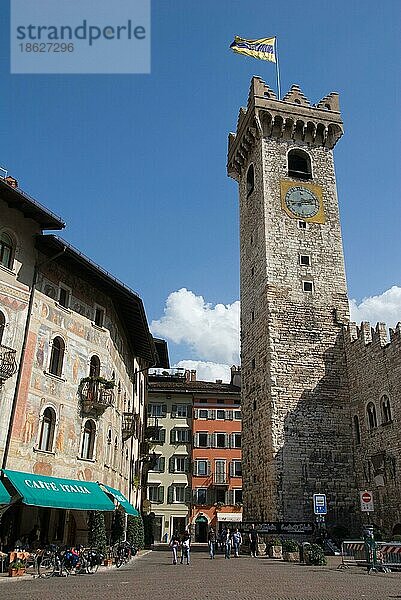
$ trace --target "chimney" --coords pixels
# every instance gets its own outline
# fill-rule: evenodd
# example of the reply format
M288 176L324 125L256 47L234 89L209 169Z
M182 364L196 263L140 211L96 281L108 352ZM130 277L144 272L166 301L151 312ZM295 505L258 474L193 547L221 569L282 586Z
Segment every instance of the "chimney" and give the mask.
M222 384L222 379L216 379L215 382L217 384Z
M4 180L9 186L13 188L17 188L18 186L18 181L14 178L10 176L6 176L4 179Z
M231 368L231 385L238 386L236 387L241 387L241 368L239 365L237 368L234 364Z
M190 381L192 382L196 382L196 370L191 370L190 375Z

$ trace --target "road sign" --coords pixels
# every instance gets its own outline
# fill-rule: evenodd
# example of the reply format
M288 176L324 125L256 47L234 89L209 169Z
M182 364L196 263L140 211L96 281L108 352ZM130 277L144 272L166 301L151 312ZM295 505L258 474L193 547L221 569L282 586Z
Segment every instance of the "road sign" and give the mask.
M313 496L314 514L321 515L323 515L327 514L327 504L326 495L324 494L314 494Z
M360 492L360 496L361 510L363 512L374 512L374 510L373 495L371 491L366 491L366 490Z

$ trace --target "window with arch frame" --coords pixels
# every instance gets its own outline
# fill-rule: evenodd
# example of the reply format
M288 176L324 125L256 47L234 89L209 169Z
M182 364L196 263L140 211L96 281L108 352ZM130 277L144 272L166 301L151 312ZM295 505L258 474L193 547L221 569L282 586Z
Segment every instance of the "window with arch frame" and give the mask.
M62 373L64 356L65 348L65 343L61 337L58 336L53 339L49 367L49 373L61 377Z
M15 250L15 245L10 235L3 231L0 235L0 264L9 269L12 269Z
M360 428L359 419L357 415L354 415L353 419L354 429L356 439L356 443L359 445L361 442Z
M88 419L84 424L82 440L81 453L81 458L88 460L92 460L94 457L94 450L96 430L96 425L92 419Z
M90 360L89 375L89 376L94 378L100 376L100 367L101 367L99 358L97 355L93 355Z
M371 402L367 405L366 411L367 413L369 431L374 429L377 428L377 419L376 408L373 402Z
M56 414L55 410L51 407L46 407L43 412L41 418L39 441L38 446L38 450L49 452L52 452L54 443L56 420Z
M387 394L384 394L381 398L381 409L382 423L385 424L390 423L392 422L392 418L391 409L390 399Z
M309 155L306 151L296 148L289 151L287 156L288 176L296 178L305 180L312 179L312 175L311 160Z
M254 165L251 163L247 171L246 180L246 186L247 198L251 195L254 190L255 182L255 178Z

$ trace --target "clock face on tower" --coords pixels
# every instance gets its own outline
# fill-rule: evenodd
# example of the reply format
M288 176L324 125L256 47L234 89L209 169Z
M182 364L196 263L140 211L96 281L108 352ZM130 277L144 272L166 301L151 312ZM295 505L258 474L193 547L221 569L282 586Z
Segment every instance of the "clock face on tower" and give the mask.
M301 219L309 222L325 224L325 217L323 205L323 191L320 185L312 183L299 183L288 179L284 179L280 181L281 193L281 205L282 209L290 218L297 219Z
M318 213L320 204L318 198L311 190L301 186L289 187L285 197L285 203L288 209L295 215L302 218L309 218L313 217Z

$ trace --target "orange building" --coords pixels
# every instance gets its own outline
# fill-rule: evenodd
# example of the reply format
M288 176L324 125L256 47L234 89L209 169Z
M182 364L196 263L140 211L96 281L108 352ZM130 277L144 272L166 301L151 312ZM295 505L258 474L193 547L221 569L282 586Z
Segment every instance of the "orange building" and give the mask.
M191 521L195 542L206 542L209 527L213 526L217 531L221 530L225 523L242 520L242 486L241 441L240 370L232 367L231 384L224 384L220 382L206 384L201 393L194 393L193 398L192 500Z

